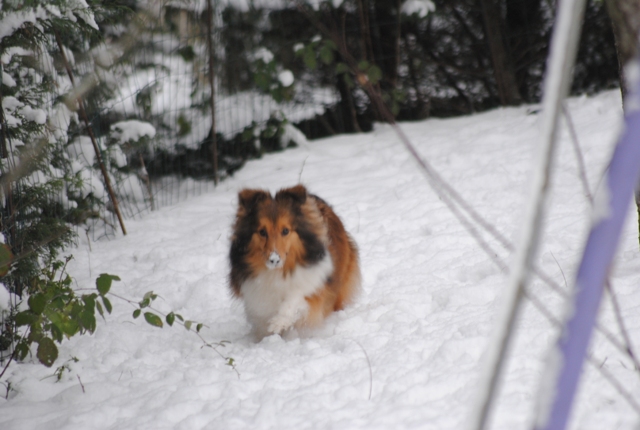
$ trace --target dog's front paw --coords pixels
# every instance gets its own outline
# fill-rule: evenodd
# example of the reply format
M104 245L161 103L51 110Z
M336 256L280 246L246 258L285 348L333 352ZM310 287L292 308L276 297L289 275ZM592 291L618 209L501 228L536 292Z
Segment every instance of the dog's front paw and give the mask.
M290 320L292 319L286 315L278 314L271 319L268 324L267 329L269 333L274 334L280 334L288 329L293 325L294 321Z

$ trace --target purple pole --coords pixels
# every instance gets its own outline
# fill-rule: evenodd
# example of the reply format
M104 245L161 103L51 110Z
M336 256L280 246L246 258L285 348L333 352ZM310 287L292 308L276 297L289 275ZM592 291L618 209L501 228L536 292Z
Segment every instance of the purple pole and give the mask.
M638 91L639 82L634 82L635 86L631 95L626 102L625 128L616 146L606 177L595 199L594 206L594 219L578 272L573 297L562 334L552 352L551 368L546 371L556 377L548 391L539 393L539 403L551 404L549 409L542 407L535 428L547 430L564 430L567 422L592 330L595 323L605 281L618 244L620 234L640 172L640 95ZM639 70L640 62L635 61L635 70Z

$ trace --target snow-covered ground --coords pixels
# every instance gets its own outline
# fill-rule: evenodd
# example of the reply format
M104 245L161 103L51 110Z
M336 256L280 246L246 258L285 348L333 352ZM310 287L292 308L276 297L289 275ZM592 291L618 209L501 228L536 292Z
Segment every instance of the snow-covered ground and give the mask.
M218 352L235 360L235 371L197 336L177 326L159 329L131 316L134 306L113 297L114 310L91 336L81 336L63 343L53 369L31 362L12 364L3 380L12 383L7 399L0 395L0 427L4 430L31 429L461 429L474 401L482 361L506 284L506 278L433 192L391 128L381 124L370 134L336 136L254 161L210 193L127 222L128 236L79 246L69 269L79 287L91 287L99 273L107 272L123 278L111 288L115 294L138 300L150 289L159 295L154 306L206 324L200 333L206 342L230 341ZM246 186L275 190L299 182L332 204L359 245L363 278L363 292L356 304L332 316L316 331L286 337L270 336L254 344L240 303L231 299L227 284L227 255L238 190ZM519 237L537 137L537 106L496 110L460 118L401 124L424 157L482 214L512 241ZM579 179L578 164L565 127L558 156L539 265L560 285L570 284L588 227L590 207ZM491 429L525 429L533 419L535 399L545 354L555 335L553 326L529 303L520 319ZM597 186L617 135L622 109L618 90L568 101L588 172L591 190ZM640 419L611 385L591 366L586 366L571 423L571 429L635 429ZM631 206L612 279L632 339L640 340L640 259L635 211ZM598 334L592 344L593 357L637 399L640 395L640 376L627 359ZM559 295L535 278L530 290L557 316L561 310ZM607 296L599 324L620 335ZM489 240L505 263L510 261L510 254ZM53 375L56 368L68 365L59 383Z

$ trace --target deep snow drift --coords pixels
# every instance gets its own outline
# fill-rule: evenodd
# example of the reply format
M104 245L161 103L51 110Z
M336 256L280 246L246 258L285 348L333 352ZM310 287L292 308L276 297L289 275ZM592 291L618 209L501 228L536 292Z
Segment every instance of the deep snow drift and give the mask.
M154 306L205 324L200 334L208 342L231 341L218 352L235 360L237 373L196 335L179 326L157 329L131 316L134 307L113 297L114 313L98 323L97 333L63 342L58 360L51 369L32 362L13 364L2 382L10 381L9 399L0 398L0 429L288 429L387 429L392 428L461 429L472 406L481 364L507 279L436 196L389 126L378 125L371 134L337 136L253 161L213 192L127 222L128 236L71 249L75 258L68 268L80 288L93 286L96 277L104 271L122 277L111 292L137 301L150 289L160 295ZM238 189L247 186L276 190L299 182L331 203L359 245L363 278L363 293L355 305L332 316L319 330L287 337L271 336L253 344L240 302L231 300L226 281L228 248ZM537 135L537 106L496 110L461 118L401 124L423 156L486 218L515 243L518 237ZM589 223L591 209L579 179L577 159L564 126L539 264L551 277L566 288L571 282ZM491 428L498 429L528 428L534 417L534 401L546 351L555 336L554 327L530 304L525 305ZM592 191L596 188L616 137L622 110L618 90L567 101L582 150ZM571 429L633 429L639 418L613 387L591 366L586 366L571 424ZM640 339L640 259L634 210L631 206L612 279L632 339ZM640 392L640 376L624 355L597 334L592 345L594 359L638 399ZM530 290L557 316L562 310L559 295L535 278ZM607 296L599 324L620 335ZM65 362L69 369L58 383L51 375ZM505 263L510 254L489 240Z

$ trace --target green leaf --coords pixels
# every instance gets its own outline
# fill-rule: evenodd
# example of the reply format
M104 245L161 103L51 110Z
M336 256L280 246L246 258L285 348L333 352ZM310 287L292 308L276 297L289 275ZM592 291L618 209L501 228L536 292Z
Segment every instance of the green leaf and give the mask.
M69 338L73 336L78 332L80 327L79 326L77 322L73 320L69 320L65 321L60 325L59 326L66 336Z
M104 320L104 313L103 308L100 302L95 302L95 304L99 313L102 317Z
M31 327L34 329L29 332L27 339L29 344L33 342L34 342L38 343L40 339L44 337L43 333L42 332L41 327L37 326L38 327Z
M325 42L325 46L330 49L335 51L336 49L337 51L337 45L331 40L326 40Z
M273 99L278 103L282 102L284 98L284 96L283 91L279 88L276 89L271 91L270 93Z
M359 70L363 71L367 71L369 69L370 65L368 61L364 60L363 60L359 62L358 65Z
M49 308L45 311L44 316L53 324L61 328L64 324L66 322L64 321L69 319L62 311L58 310L54 310Z
M373 66L369 68L367 72L367 76L370 82L375 85L378 81L379 82L382 77L382 72L380 68L376 66Z
M22 361L26 358L29 353L29 347L26 341L23 340L18 343L15 348L18 359Z
M94 294L90 294L92 295L84 295L83 294L82 299L85 304L85 311L88 311L94 314L96 302L95 299L96 295Z
M187 330L190 330L192 325L192 321L187 320L187 321L184 322L184 325Z
M334 55L332 50L326 45L320 49L319 54L321 60L327 65L333 63L334 59Z
M101 296L103 296L108 293L111 287L113 281L120 281L120 278L118 276L102 273L96 280L96 286Z
M135 319L139 317L141 313L141 309L138 309L134 310L133 314L133 318Z
M0 277L4 276L8 273L10 266L13 261L14 257L9 246L5 244L0 244Z
M178 314L175 314L178 319L183 322L184 322L184 317L183 319L182 315Z
M28 302L29 307L31 311L35 314L39 315L43 312L47 302L46 295L38 293L40 294L35 294L29 297Z
M314 71L317 67L317 62L316 58L315 53L312 49L306 49L303 56L303 60L306 66Z
M109 299L108 298L103 296L102 299L105 308L110 315L112 311L112 305Z
M268 90L271 81L270 76L265 73L256 73L254 76L254 80L257 86L263 90Z
M52 272L50 278L54 278L53 277L58 270L63 267L64 263L61 261L57 260L52 263Z
M71 298L67 295L63 295L65 296L60 296L54 297L46 308L51 309L62 310L70 299Z
M254 138L254 129L252 128L248 128L244 130L242 134L242 140L243 142L247 142L253 140Z
M145 308L149 306L150 306L151 300L148 298L146 298L139 302L140 309L141 308Z
M28 309L27 311L23 311L16 314L15 319L15 324L18 326L30 325L37 320L38 316Z
M58 356L58 350L53 340L47 337L44 337L39 340L38 344L37 353L37 357L40 362L47 367L51 367L57 358Z
M172 326L175 320L175 314L172 312L166 316L166 321L169 326Z
M96 321L94 313L91 311L84 310L80 315L80 322L83 327L92 334L95 331L96 327Z
M201 324L200 322L198 325L197 323L196 330L197 332L201 332L200 331L203 326L202 322Z
M341 62L336 65L336 73L339 74L345 73L349 72L349 67L344 63Z
M145 312L144 316L146 321L151 325L154 326L159 327L163 327L163 323L161 319L158 315L155 314L150 312Z
M51 334L52 338L60 343L63 339L63 332L61 328L58 325L52 324L51 329Z
M72 308L70 313L70 317L76 320L80 319L79 318L79 315L85 310L85 306L78 302L80 301L76 301L72 304Z

